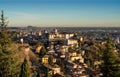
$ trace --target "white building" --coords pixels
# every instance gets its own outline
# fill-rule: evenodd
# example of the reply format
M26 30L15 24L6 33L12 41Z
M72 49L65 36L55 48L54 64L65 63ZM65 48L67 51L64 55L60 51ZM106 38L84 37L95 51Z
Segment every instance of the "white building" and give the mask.
M58 65L54 65L52 68L54 74L58 73L59 75L60 73L60 67Z
M69 39L75 35L73 33L69 34L70 33L66 33L64 34L63 35L64 39Z
M67 45L78 45L78 41L73 39L68 39L66 42Z

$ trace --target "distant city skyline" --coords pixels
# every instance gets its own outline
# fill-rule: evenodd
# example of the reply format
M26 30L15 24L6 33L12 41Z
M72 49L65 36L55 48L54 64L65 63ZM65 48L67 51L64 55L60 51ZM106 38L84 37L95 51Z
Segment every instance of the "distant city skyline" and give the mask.
M10 26L26 26L30 25L40 27L61 27L68 27L68 26L72 27L76 26L77 27L109 27L107 26L114 27L120 27L120 0L0 0L0 10L4 10L5 16L6 17L8 17L9 25Z

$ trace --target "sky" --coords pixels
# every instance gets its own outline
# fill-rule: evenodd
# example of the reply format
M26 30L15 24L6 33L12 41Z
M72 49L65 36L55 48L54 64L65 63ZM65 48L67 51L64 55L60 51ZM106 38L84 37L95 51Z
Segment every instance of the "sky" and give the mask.
M120 0L0 0L0 10L4 10L4 14L7 19L9 22L8 26L27 26L29 25L41 27L78 27L115 27L120 27Z

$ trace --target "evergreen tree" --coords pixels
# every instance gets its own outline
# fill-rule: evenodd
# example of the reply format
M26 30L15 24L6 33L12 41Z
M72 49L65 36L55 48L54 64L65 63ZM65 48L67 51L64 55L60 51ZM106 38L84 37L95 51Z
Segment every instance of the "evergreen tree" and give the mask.
M86 51L85 56L85 63L90 67L94 67L93 64L94 59L93 61L94 58L92 57L94 57L91 51Z
M7 50L9 46L12 42L11 36L9 32L7 30L7 25L8 21L7 23L5 16L4 18L4 12L2 10L1 19L0 17L1 20L0 25L1 29L0 34L0 48L3 53L7 52Z
M65 67L64 63L60 60L58 60L57 64L59 65L62 72L64 73L65 71Z
M81 44L80 37L77 38L78 44L79 49L81 49Z
M40 77L40 75L41 74L37 73L36 77Z
M51 77L51 75L49 71L49 69L47 69L47 71L46 75L47 73L46 77Z
M120 66L118 69L117 59L118 61L117 56L118 55L114 52L114 48L112 44L112 42L110 38L107 39L106 47L105 51L103 55L103 63L101 69L102 74L103 72L103 77L119 77L120 75Z
M30 71L27 59L25 58L23 63L21 67L21 72L20 77L30 77L30 74L29 69Z
M43 48L41 48L39 56L42 57L46 54L47 54L47 52L44 46L41 47Z
M50 56L48 60L49 64L51 65L55 64L53 62L53 57Z
M19 75L20 70L18 69L20 69L19 66L19 62L17 61L17 57L15 55L17 50L14 48L14 45L12 41L12 38L9 31L8 32L7 27L8 21L7 23L5 16L4 18L4 13L3 10L0 18L0 29L1 27L0 34L0 77L18 77Z

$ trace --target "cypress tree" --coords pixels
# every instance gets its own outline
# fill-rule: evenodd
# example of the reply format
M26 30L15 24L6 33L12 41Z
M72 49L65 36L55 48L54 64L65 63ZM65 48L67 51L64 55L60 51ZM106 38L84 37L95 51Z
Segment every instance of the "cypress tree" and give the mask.
M0 19L0 29L1 27L0 34L0 77L18 77L19 75L19 71L20 73L19 68L19 62L15 59L17 59L15 55L17 50L13 48L15 47L12 45L14 45L12 41L12 38L9 31L8 32L7 27L8 21L7 23L5 16L4 18L4 13L5 12L1 11L2 13Z
M27 59L25 58L23 63L21 67L21 72L20 77L30 77L29 67Z
M53 62L53 57L50 56L48 59L49 64L51 65L55 64Z
M120 75L120 68L118 63L117 62L118 58L117 60L117 55L114 51L114 46L113 48L112 42L110 38L107 39L106 47L105 51L103 55L103 63L101 69L102 74L103 72L103 77L119 77Z
M36 77L40 77L40 75L41 74L37 73Z
M64 73L65 71L65 64L61 61L63 60L58 60L57 64L59 65L62 72Z
M8 20L7 22L5 16L4 18L4 13L3 10L1 16L0 21L1 19L0 24L1 29L0 34L0 44L1 50L3 53L7 52L8 47L11 43L12 40L11 39L10 33L8 32L7 28Z
M46 74L46 76L44 77L52 77L49 71L49 69L47 69Z
M44 46L43 45L40 51L39 56L42 57L46 54L47 54L47 52Z

